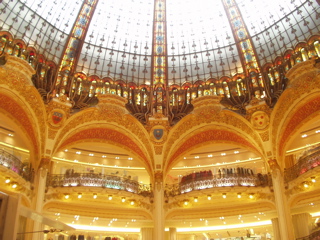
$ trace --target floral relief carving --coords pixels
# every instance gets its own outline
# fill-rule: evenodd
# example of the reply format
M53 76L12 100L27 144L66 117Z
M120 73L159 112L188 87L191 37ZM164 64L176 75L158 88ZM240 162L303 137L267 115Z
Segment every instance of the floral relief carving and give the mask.
M309 94L314 91L318 91L320 88L320 75L317 70L313 65L315 61L308 61L297 64L286 74L289 80L289 85L287 89L282 93L281 97L277 103L276 107L274 110L274 116L272 122L272 142L276 143L278 138L280 129L283 128L283 124L281 124L284 120L288 118L286 115L292 108L299 99L307 93ZM289 134L285 138L281 138L282 143L279 144L279 152L283 150L280 146L284 146L288 139L289 135L293 133L292 131L286 130L289 131L285 134ZM277 144L273 144L273 151L276 152L276 148ZM291 125L298 126L292 122ZM289 117L292 118L292 116Z
M17 91L20 97L22 97L28 105L28 106L33 112L32 116L29 116L30 119L37 119L36 123L38 126L32 129L39 129L38 134L34 133L36 135L40 134L41 144L41 151L44 151L46 126L44 116L45 118L45 110L44 106L43 101L37 90L32 86L31 76L34 72L31 66L25 61L19 58L11 56L5 56L8 57L8 62L2 67L0 67L0 84L1 84L10 91ZM36 138L38 142L38 138L34 137Z

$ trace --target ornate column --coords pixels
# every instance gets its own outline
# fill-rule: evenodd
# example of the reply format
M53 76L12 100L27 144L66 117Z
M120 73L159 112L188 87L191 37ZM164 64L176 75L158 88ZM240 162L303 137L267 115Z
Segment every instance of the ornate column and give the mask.
M32 202L33 208L33 210L37 212L38 213L42 213L43 206L45 195L46 182L47 178L47 173L50 162L50 158L49 157L41 158L41 162L39 167L35 174L34 185L35 189L34 190L34 197ZM33 232L44 230L44 225L40 222L34 221L33 228ZM33 234L29 234L32 235L32 240L43 240L44 238L44 234L35 233Z
M169 232L170 236L169 240L177 240L177 229L175 228L169 228Z
M275 159L271 159L268 161L271 171L272 175L272 179L274 192L276 208L278 216L279 225L280 237L281 240L290 240L295 239L292 221L292 217L291 216L290 211L285 194L284 179L283 175L277 162Z
M309 235L310 235L311 226L310 222L311 224L312 219L310 214L308 213L299 213L301 214L296 214L292 216L293 225L294 227L294 231L297 239L298 238L305 237Z
M153 239L153 229L151 228L141 228L141 240L148 240Z
M272 220L271 218L273 230L273 239L276 240L281 240L279 227L279 223L278 218L273 218Z
M162 172L159 171L155 173L154 190L153 188L154 194L154 215L153 213L154 219L154 235L153 240L163 240L165 232L164 231L164 217L165 219L164 212L164 191L163 180L163 176Z

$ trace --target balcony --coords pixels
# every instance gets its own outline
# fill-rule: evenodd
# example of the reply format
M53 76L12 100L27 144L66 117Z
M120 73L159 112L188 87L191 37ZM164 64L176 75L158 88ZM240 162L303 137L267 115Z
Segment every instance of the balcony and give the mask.
M311 153L307 154L307 155L300 158L296 164L291 167L287 169L285 169L285 182L287 183L297 178L301 175L319 166L320 166L320 146L319 146L315 148L314 148Z
M270 177L266 174L262 174L249 174L245 175L237 174L231 174L221 177L221 175L214 175L204 176L196 178L188 178L188 174L179 184L167 185L165 191L165 195L168 197L173 197L182 194L203 189L217 188L224 187L262 187L271 186L272 184Z
M48 175L47 182L47 187L54 187L52 188L61 187L75 187L79 186L92 187L106 188L111 189L115 189L129 192L147 197L151 196L152 194L151 186L149 185L141 184L138 182L129 178L117 176L118 175L107 175L95 173L82 173L70 172L66 174L54 174Z
M0 166L2 166L14 172L20 176L27 181L32 181L34 176L33 171L30 170L29 163L22 163L19 158L18 158L15 156L4 150L0 150Z

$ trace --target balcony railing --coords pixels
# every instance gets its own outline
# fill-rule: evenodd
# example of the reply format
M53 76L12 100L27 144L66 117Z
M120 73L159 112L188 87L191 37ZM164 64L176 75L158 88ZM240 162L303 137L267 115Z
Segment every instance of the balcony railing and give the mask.
M30 181L33 179L33 173L34 172L30 171L29 164L27 163L23 163L15 156L11 154L4 150L0 150L0 165L1 165L9 169L23 177L25 180Z
M300 238L295 239L298 240L320 240L320 230L319 230L315 232L314 232L308 236Z
M128 178L112 175L108 175L93 173L75 173L71 174L54 174L48 175L47 182L47 187L75 187L79 186L94 187L99 187L103 188L116 189L130 192L147 197L152 195L151 186L149 185L141 184L134 180Z
M180 184L167 185L165 191L165 195L169 197L170 196L174 196L193 191L204 189L220 187L230 187L239 186L248 187L246 186L255 187L263 187L271 185L271 180L267 174L255 174L257 175L239 176L235 175L233 176L229 176L221 178L214 176L208 178L196 179L191 179L187 181L178 183Z
M293 180L294 179L295 179L301 175L318 166L320 166L320 147L317 147L316 151L309 155L299 159L299 160L296 164L289 168L285 170L285 181L288 182Z

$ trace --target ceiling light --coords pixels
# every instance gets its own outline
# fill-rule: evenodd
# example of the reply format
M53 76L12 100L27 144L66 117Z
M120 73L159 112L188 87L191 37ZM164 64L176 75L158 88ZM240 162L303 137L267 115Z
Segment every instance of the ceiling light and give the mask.
M304 182L303 185L305 188L308 188L309 186L308 182Z
M184 204L186 207L189 203L189 200L184 200Z
M300 137L304 138L308 136L307 134L304 134Z
M209 154L208 157L213 157L213 155L211 154Z
M224 198L226 198L226 193L223 193L222 196Z
M106 156L104 155L102 155L102 158L106 158Z
M94 154L93 153L89 153L89 156L94 156Z
M6 177L5 182L6 183L10 183L11 180L10 177Z
M241 193L238 193L237 196L239 198L241 198Z
M207 199L210 200L212 199L211 195L207 195Z
M251 193L249 196L250 199L253 199L254 197L253 193L252 195Z
M112 195L109 195L108 198L108 200L112 200L113 196L112 198Z
M81 154L81 151L77 151L76 154Z
M131 200L130 204L133 205L135 204L135 201L133 200Z
M66 152L68 152L68 149L63 150Z
M225 156L227 154L225 153L221 153L221 156Z
M69 199L70 195L69 194L65 194L64 198L67 199Z
M198 202L198 197L194 197L194 202Z
M95 192L93 195L94 200L95 199L97 198L97 194Z
M311 180L314 184L316 181L315 177L311 177Z
M78 197L79 199L82 198L82 193L78 193Z
M17 183L12 183L11 187L13 188L17 188L18 184L17 186Z
M13 137L14 135L15 134L9 133L8 136Z
M234 154L238 154L240 152L238 151L234 151Z
M122 202L125 202L126 200L125 196L124 198L123 196L121 199Z

